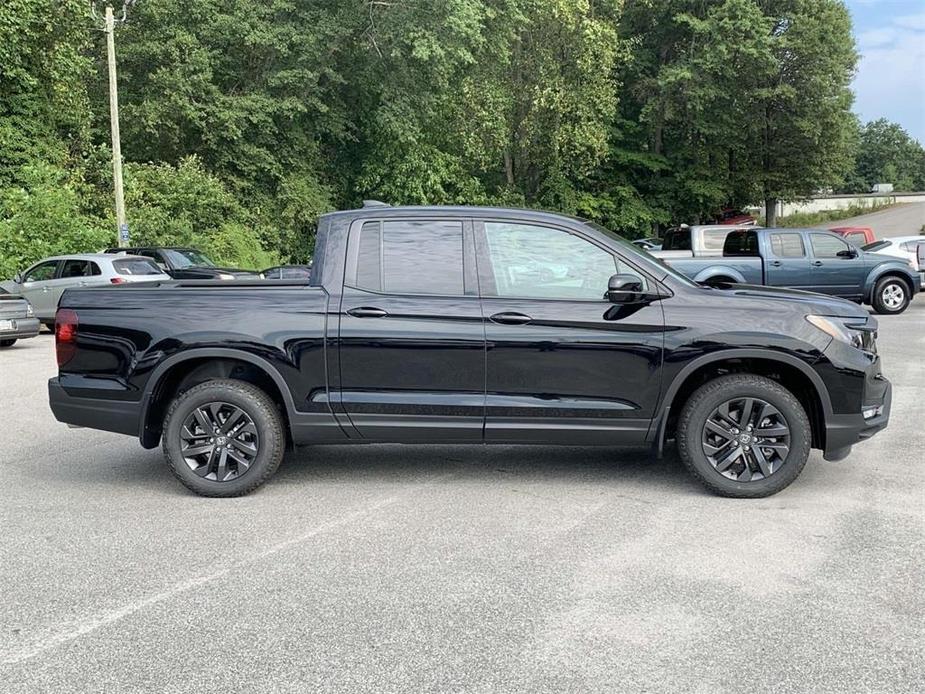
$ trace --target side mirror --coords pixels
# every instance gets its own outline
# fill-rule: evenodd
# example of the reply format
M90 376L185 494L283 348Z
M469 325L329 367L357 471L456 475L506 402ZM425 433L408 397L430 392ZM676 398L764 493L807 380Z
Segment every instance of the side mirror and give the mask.
M17 273L13 278L13 282L17 284L22 284L22 275L21 273Z
M858 254L855 249L849 249L845 250L837 251L837 257L848 259L856 258Z
M627 304L636 303L640 301L643 295L643 280L638 276L631 274L615 274L609 278L607 294L607 298L611 303L618 304Z

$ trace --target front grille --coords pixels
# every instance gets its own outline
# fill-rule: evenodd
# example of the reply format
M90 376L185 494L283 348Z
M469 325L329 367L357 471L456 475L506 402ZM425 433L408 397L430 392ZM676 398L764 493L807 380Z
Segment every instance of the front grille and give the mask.
M0 319L27 318L27 305L25 300L18 299L8 299L0 300Z

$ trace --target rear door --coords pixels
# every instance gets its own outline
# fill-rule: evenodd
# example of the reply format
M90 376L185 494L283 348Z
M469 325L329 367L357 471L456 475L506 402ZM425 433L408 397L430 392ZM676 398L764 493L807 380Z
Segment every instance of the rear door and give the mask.
M769 286L788 287L803 289L812 289L814 279L810 259L807 252L802 233L796 232L776 232L768 233L768 246L765 262L766 282Z
M823 232L807 232L812 258L811 262L813 290L849 299L860 299L863 295L863 286L867 273L867 268L863 259L852 246L834 234Z
M373 440L440 440L469 442L481 440L484 420L485 342L470 222L464 220L436 217L427 219L416 217L354 222L350 231L344 287L339 314L340 387L330 391L334 406L346 414L361 437Z

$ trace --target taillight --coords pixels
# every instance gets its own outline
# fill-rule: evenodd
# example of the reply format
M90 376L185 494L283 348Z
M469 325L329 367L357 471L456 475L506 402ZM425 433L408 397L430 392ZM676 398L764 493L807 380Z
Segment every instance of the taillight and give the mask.
M126 283L126 281L128 281L121 277L112 277L110 280L111 284L117 285L118 284Z
M76 312L71 309L58 309L55 322L56 350L57 363L60 368L68 363L76 353L76 344L78 329L78 317Z

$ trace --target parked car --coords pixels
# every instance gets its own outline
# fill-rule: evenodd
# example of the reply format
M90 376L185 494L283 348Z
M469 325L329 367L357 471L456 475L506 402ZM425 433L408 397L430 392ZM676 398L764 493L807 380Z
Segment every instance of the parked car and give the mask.
M269 268L260 272L260 277L264 279L281 279L308 280L311 276L311 265L282 265Z
M67 290L56 320L59 375L48 382L51 407L59 421L136 436L147 449L162 443L168 465L182 483L203 496L235 496L250 492L274 474L288 444L447 443L650 445L657 454L673 438L687 467L715 493L756 498L782 490L800 474L812 447L837 460L888 424L891 394L876 352L877 320L855 304L823 295L761 287L718 290L698 285L625 240L593 223L540 211L465 207L376 207L322 215L311 280L300 284L267 281ZM509 270L533 264L538 252L551 264L543 282Z
M662 244L661 239L654 237L633 240L632 243L638 247L646 251L661 250Z
M692 226L682 225L668 230L663 237L661 247L655 255L662 258L717 256L722 256L725 239L732 231L755 228L751 226L708 225L698 225Z
M907 261L867 253L858 249L835 234L817 229L755 228L731 232L726 239L722 258L664 258L666 262L698 283L717 285L736 283L786 287L829 294L860 303L870 304L880 314L897 314L903 312L921 287L919 275Z
M876 254L901 258L911 263L915 271L919 273L923 286L925 286L925 235L887 238L862 246L863 251Z
M33 307L36 317L44 324L53 326L55 313L61 295L68 288L128 283L142 281L170 281L170 277L161 272L157 266L147 258L132 256L121 257L105 254L81 254L53 257L40 261L10 281L0 283L6 291L26 297Z
M40 332L40 322L35 316L33 308L26 298L0 290L0 348L6 348L15 344L17 340L35 337Z
M851 243L860 248L875 241L875 236L873 231L870 227L856 226L850 226L846 227L835 227L828 230L839 235Z
M194 248L174 247L135 247L133 248L109 248L105 252L111 254L118 254L122 253L147 257L153 260L161 270L175 279L211 279L232 280L242 278L256 278L258 274L254 271L231 268L218 267L202 252Z

